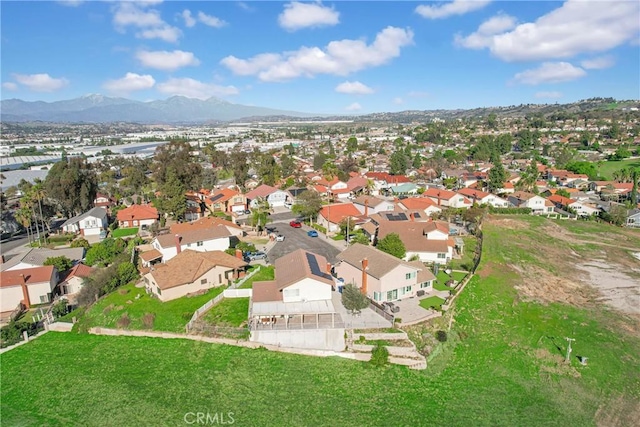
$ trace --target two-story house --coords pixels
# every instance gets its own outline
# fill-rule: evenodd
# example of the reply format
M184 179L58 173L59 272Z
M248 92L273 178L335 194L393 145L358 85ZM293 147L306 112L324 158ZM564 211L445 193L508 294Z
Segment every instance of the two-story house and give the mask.
M41 266L0 272L0 312L12 312L21 304L28 309L33 305L47 303L52 301L54 290L58 282L58 272L54 266Z
M461 208L467 208L471 207L473 203L466 197L453 191L434 188L429 188L423 193L423 197L428 197L440 207Z
M469 188L463 188L458 191L458 194L465 196L473 202L482 205L486 205L491 206L497 208L505 208L509 207L509 202L502 198L491 193Z
M344 280L346 284L352 283L371 299L379 303L398 300L413 297L421 290L427 292L431 291L435 277L428 268L420 262L407 262L372 247L355 243L336 256L339 261L334 267L336 275Z
M395 209L395 205L393 201L389 201L372 196L363 195L358 197L352 201L353 205L357 208L360 213L365 216L368 216L372 214L383 212L393 211Z
M242 213L246 208L247 204L247 199L244 194L229 188L224 188L226 189L217 190L211 194L211 196L205 199L205 203L211 212Z
M553 213L554 209L554 203L540 196L530 193L522 191L517 191L507 196L508 200L514 207L521 208L527 208L531 209L531 213L536 215Z
M102 207L95 207L84 213L69 219L62 224L63 231L69 233L79 233L84 236L98 235L107 228L108 224L107 213L106 209Z
M159 217L158 210L154 207L150 205L140 205L134 204L117 212L117 218L120 227L139 227L142 229L146 229L158 222Z
M179 234L166 234L157 236L152 243L152 247L160 253L163 262L165 263L173 258L181 252L188 249L199 252L218 251L224 251L230 247L230 233L223 225L218 227L190 230L186 230Z
M256 207L260 200L265 199L271 208L278 207L283 207L289 199L289 195L288 192L263 184L245 194L249 208Z
M393 233L398 234L404 244L406 251L405 260L417 257L422 262L446 264L452 260L455 243L454 239L449 236L449 228L448 223L439 221L420 222L410 221L384 221L379 224L377 235L378 241Z

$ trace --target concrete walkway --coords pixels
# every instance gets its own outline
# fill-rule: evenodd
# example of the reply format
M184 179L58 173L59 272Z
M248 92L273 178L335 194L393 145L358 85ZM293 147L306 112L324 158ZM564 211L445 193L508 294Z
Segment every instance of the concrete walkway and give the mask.
M443 291L433 290L433 291L420 297L409 298L398 301L394 301L394 304L400 308L399 312L394 314L396 317L401 319L403 323L413 323L418 322L422 319L426 320L434 315L434 310L426 309L419 305L422 299L428 298L433 296L437 296L445 300L449 297L449 291Z
M392 326L391 322L382 317L369 308L364 309L359 315L355 316L349 313L343 305L341 301L341 294L337 291L332 293L332 300L335 310L341 317L345 325L345 329L360 329L383 328L388 328Z

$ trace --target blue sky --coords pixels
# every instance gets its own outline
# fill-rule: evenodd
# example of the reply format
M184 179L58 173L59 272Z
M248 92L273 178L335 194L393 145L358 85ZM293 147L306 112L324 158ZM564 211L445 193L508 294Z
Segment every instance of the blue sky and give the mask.
M73 1L1 1L2 98L53 101L97 93L146 101L180 95L205 99L214 96L235 103L315 113L358 114L386 111L464 108L532 103L564 103L595 96L640 99L640 1L486 1L411 2L407 1L261 2Z

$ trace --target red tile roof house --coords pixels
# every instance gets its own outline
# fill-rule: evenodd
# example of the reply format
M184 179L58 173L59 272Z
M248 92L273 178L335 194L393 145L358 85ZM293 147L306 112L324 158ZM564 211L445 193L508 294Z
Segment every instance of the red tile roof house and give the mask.
M150 205L138 205L134 204L127 208L118 211L117 218L120 227L139 227L144 230L150 227L154 224L158 222L159 215L157 209Z
M423 193L423 197L427 197L434 201L439 207L464 208L468 208L472 206L472 202L464 196L455 192L447 190L434 188L429 188Z
M249 340L262 343L290 347L343 351L345 346L344 336L345 330L341 316L337 313L332 300L334 280L328 272L331 267L325 257L299 249L275 260L275 279L271 281L254 282L249 315L251 335Z
M418 291L430 292L436 276L420 261L409 262L401 260L391 255L369 246L355 243L336 256L339 261L334 268L337 276L343 278L346 283L353 283L371 299L377 303L415 297Z
M403 221L384 221L379 224L377 237L378 241L392 233L398 234L405 246L406 252L405 261L417 255L421 262L425 262L442 264L446 264L452 260L455 244L454 239L449 236L449 227L447 223L436 221L425 222Z
M458 191L458 193L470 199L471 201L481 205L483 204L498 208L505 208L509 207L509 202L491 193L486 192L478 190L467 188L463 188Z
M210 212L241 213L247 208L247 199L244 194L232 189L226 188L214 192L207 198L205 199L205 203Z
M284 207L289 198L289 193L285 191L263 184L246 194L246 196L249 207L255 207L260 199L266 199L270 207Z
M248 265L243 260L221 251L203 252L197 252L190 249L182 252L165 264L155 265L144 277L145 287L148 293L155 295L164 302L207 290L214 287L227 285L240 276Z
M340 229L339 224L347 217L355 218L361 216L360 211L351 203L337 203L321 207L323 208L318 212L317 223L326 229L330 233L338 232Z
M427 217L435 213L441 212L442 210L434 201L427 197L413 197L399 200L398 205L400 208L406 211L418 211L423 212Z
M28 309L33 305L47 303L52 301L53 293L58 281L58 273L54 266L38 267L6 271L0 272L0 312L4 314L12 312L21 304Z

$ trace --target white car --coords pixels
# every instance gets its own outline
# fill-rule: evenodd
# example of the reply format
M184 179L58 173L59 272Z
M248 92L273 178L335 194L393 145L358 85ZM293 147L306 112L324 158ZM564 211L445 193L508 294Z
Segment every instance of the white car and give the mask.
M285 236L283 235L277 235L275 239L277 243L278 242L281 242L285 240Z

